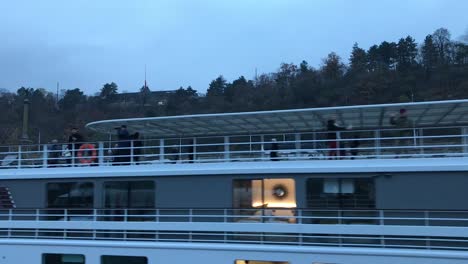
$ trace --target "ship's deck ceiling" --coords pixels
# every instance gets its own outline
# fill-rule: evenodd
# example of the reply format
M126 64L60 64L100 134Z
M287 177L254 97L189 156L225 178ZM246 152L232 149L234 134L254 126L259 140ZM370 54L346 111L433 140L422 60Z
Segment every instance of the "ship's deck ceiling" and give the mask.
M103 133L115 133L115 128L125 124L131 132L139 132L149 136L159 138L225 135L259 134L303 132L324 129L328 118L334 116L341 125L352 125L353 129L370 129L390 127L389 120L391 114L397 114L401 108L406 109L409 117L414 123L415 127L429 127L468 124L468 100L452 100L450 101L440 101L388 104L351 106L284 110L228 113L156 117L106 120L89 123L85 126L92 130Z

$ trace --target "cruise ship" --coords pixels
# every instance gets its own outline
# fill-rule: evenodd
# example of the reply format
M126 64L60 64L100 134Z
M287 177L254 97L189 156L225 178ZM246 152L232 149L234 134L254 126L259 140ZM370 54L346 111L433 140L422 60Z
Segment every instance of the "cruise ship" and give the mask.
M0 264L189 264L429 264L467 264L468 257L468 100L441 101L249 112L106 120L89 123L85 128L107 139L99 142L86 142L4 146L0 148ZM140 133L140 139L127 136L136 132Z

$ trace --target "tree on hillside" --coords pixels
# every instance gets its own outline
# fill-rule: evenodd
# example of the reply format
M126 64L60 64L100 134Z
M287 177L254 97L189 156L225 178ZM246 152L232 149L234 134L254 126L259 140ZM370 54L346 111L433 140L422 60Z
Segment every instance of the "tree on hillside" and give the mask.
M398 43L397 46L397 69L400 71L405 71L409 70L409 68L414 66L417 62L416 63L417 53L418 55L417 45L415 41L411 36L407 36L406 38L401 38Z
M363 74L363 73L367 72L367 67L368 61L367 54L365 50L359 47L357 43L356 42L353 46L349 61L350 61L350 64L349 73L355 75Z
M325 59L323 59L323 64L321 68L321 71L326 80L336 80L343 76L344 73L346 68L340 57L335 53L331 51Z
M17 95L20 97L24 98L28 98L33 94L34 90L34 88L30 88L22 87L17 90Z
M451 35L449 31L447 29L443 28L438 28L432 35L432 36L436 50L437 48L438 56L438 63L444 64L448 64L450 61L452 57L452 50Z
M65 110L74 110L77 105L81 103L85 103L86 97L82 91L78 88L76 88L71 90L66 90L64 96L60 101L61 108Z
M216 97L223 96L226 88L227 86L227 82L221 74L220 76L219 76L209 84L209 87L207 91L207 97L211 97L215 96Z
M185 90L182 86L174 93L169 97L167 105L167 111L169 115L193 114L196 110L196 104L198 96L198 92L189 85Z
M100 97L103 99L112 99L112 98L118 91L118 87L116 83L112 82L111 83L107 83L102 86L100 93Z
M437 49L434 43L432 35L427 35L421 48L421 53L422 63L426 69L426 70L430 70L435 67L438 62L438 56Z

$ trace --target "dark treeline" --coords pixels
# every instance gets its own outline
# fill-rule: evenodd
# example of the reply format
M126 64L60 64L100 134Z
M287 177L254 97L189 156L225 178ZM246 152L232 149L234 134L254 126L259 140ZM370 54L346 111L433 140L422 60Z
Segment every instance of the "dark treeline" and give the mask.
M30 125L29 136L35 142L47 142L53 139L63 140L68 128L72 126L82 127L90 121L113 118L154 116L279 109L401 102L456 99L468 98L468 40L453 41L448 30L441 28L426 37L422 43L418 43L410 36L404 37L395 42L385 41L366 50L354 44L348 63L333 52L324 58L319 68L311 67L305 60L298 65L285 63L281 64L277 72L261 75L250 81L242 76L231 82L226 81L221 75L209 84L206 96L189 87L170 92L155 92L144 86L136 93L118 93L118 86L114 83L107 83L101 88L100 93L93 96L87 96L79 88L66 90L58 97L47 90L21 87L16 93L0 90L0 124L0 144L17 143L20 137L23 105L24 98L30 100ZM93 139L94 135L88 134L88 139Z

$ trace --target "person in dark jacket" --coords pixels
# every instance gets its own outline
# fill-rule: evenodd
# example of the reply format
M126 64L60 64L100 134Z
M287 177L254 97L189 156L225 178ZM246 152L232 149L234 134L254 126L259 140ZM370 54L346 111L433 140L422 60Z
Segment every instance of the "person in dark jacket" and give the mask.
M329 158L339 156L344 156L346 155L343 144L340 143L339 138L340 140L339 133L337 132L346 130L348 128L342 127L344 126L339 126L334 118L330 118L327 122L327 131L328 129L327 137L328 141L329 155L328 153ZM338 150L340 151L338 154Z
M394 140L394 144L396 152L398 158L400 154L408 154L408 150L412 148L411 139L409 138L413 137L413 122L408 116L407 109L401 108L398 115L394 114L395 113L391 114L389 121L391 125L395 126L397 130L395 134L396 140Z
M75 164L77 161L77 154L82 144L80 143L84 142L84 138L83 137L79 132L78 128L74 127L71 129L71 133L68 139L69 145L68 143L68 148L71 153L72 153L72 157L75 157ZM72 160L71 158L66 161L70 164Z
M59 160L61 155L62 149L61 145L58 144L58 140L57 139L53 139L48 147L49 152L48 157L48 163L49 167L56 167L57 164L59 164Z
M270 160L273 161L279 161L279 152L278 154L279 146L277 141L274 137L271 141L270 156Z
M114 160L116 164L114 165L128 165L130 161L130 144L131 138L126 125L123 125L117 128L116 127L117 133L118 142L117 145L116 156Z

